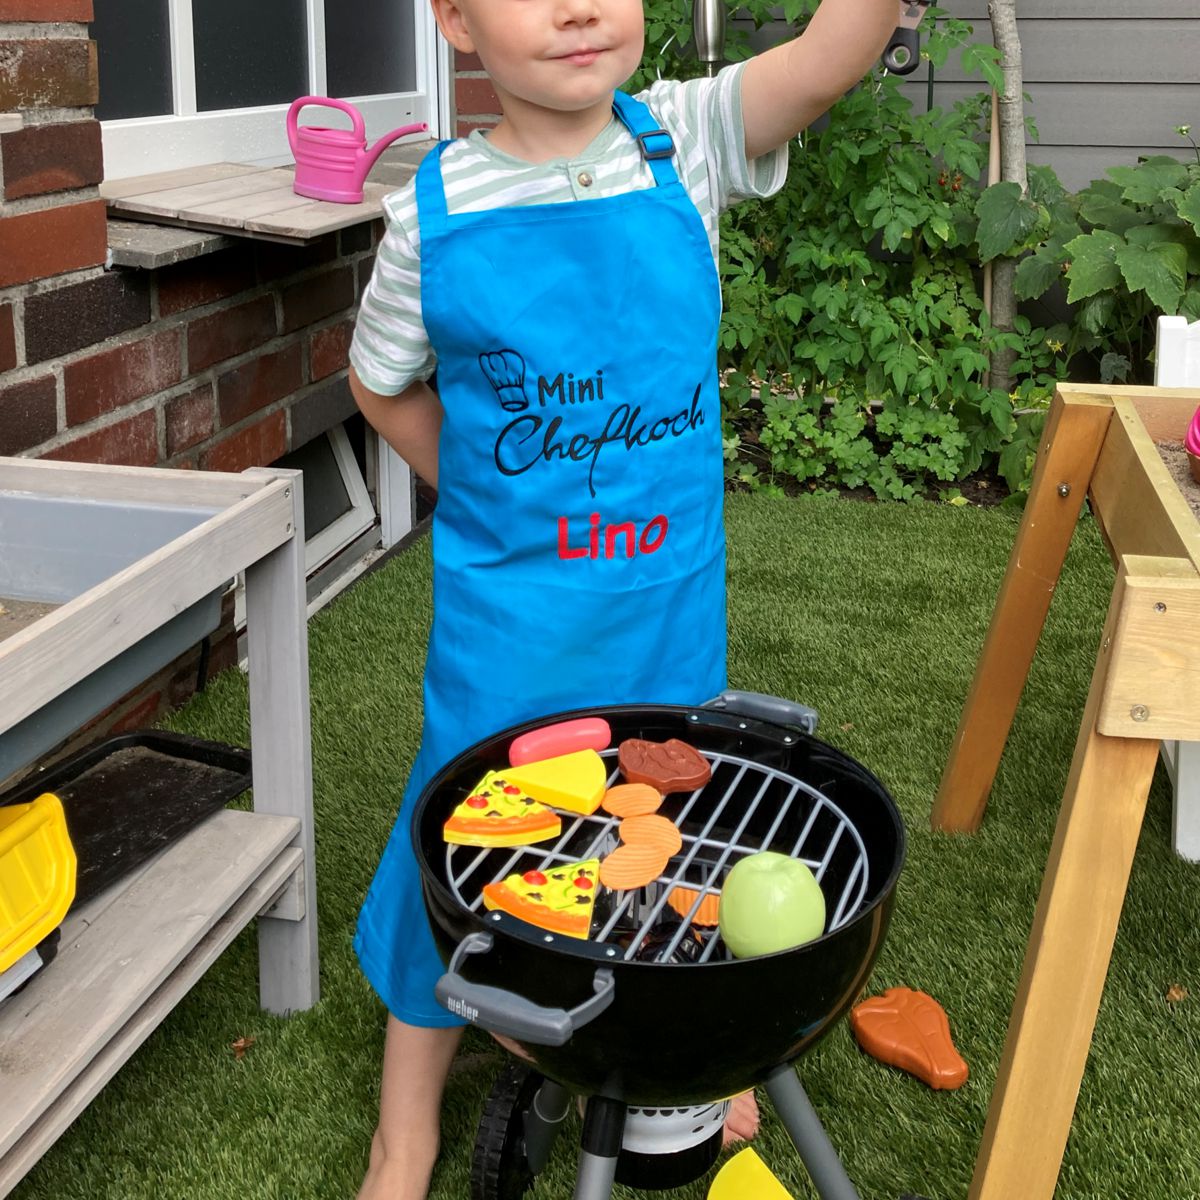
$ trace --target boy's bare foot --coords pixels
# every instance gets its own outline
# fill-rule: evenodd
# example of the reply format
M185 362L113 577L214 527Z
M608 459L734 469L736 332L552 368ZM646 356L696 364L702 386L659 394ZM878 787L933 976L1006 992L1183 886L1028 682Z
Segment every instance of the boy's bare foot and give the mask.
M368 1169L357 1200L426 1200L439 1148L439 1116L441 1097L449 1069L462 1034L462 1028L434 1028L408 1025L389 1015L384 1055L379 1123L372 1139Z
M726 1146L739 1141L753 1139L757 1134L759 1126L759 1111L754 1091L749 1091L733 1098L723 1131L722 1145Z
M426 1200L437 1151L435 1146L433 1154L426 1163L417 1163L414 1157L398 1158L388 1157L377 1134L372 1144L369 1167L357 1196L357 1200Z

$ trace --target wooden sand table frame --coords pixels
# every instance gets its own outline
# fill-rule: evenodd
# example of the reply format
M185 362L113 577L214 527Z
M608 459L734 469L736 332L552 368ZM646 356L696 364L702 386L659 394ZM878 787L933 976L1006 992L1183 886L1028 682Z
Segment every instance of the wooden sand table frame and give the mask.
M1046 870L970 1190L972 1200L1051 1200L1065 1149L1161 740L1200 741L1200 525L1159 455L1156 442L1181 441L1200 402L1200 390L1060 385L1041 442L1032 488L931 816L934 829L971 832L978 828L1084 497L1088 496L1116 567L1116 579Z
M4 522L0 521L0 549L14 558L49 554L50 543L96 557L98 544L78 543L89 506L103 510L114 528L146 512L188 513L188 527L131 562L0 642L0 739L103 670L230 579L245 570L254 812L223 808L127 876L67 915L57 958L0 1008L0 1198L8 1193L245 926L258 918L260 1000L268 1012L287 1013L310 1008L319 997L304 555L302 476L297 471L254 469L238 475L0 458L0 515L28 501L46 509L45 542L6 548Z

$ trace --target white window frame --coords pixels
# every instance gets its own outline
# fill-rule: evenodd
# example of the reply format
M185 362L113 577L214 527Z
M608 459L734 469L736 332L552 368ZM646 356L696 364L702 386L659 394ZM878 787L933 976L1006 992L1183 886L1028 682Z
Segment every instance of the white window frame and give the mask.
M289 164L293 160L286 133L287 104L206 112L197 111L191 0L169 0L171 39L171 66L174 114L103 121L102 132L106 179L115 179L224 161L270 166ZM430 137L445 137L450 113L448 55L426 0L407 0L414 5L417 86L414 92L348 97L364 115L369 141L404 124L424 122L430 126ZM327 95L324 0L306 0L308 18L309 95ZM329 123L344 124L346 119L338 114Z
M374 524L376 516L371 497L343 424L339 423L317 437L328 441L351 507L322 530L306 539L304 549L305 577L309 578ZM245 575L241 572L235 582L235 628L244 630L246 618ZM343 577L348 584L359 572L352 570L338 580L336 586L328 589L308 605L309 616L341 590Z
M371 498L343 425L338 423L323 434L328 440L351 506L347 511L318 533L306 540L305 549L306 573L310 574L374 524L375 512Z

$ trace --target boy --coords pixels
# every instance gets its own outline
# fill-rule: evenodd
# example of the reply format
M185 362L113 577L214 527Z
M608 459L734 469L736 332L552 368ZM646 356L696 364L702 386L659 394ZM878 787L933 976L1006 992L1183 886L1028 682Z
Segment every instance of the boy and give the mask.
M405 794L415 799L434 771L473 741L523 720L592 704L700 703L725 687L723 467L715 360L721 301L715 263L718 212L740 198L773 194L784 182L787 142L867 72L898 22L897 0L825 0L802 36L708 80L658 84L639 100L613 93L637 68L643 52L642 0L431 0L439 28L458 52L478 54L499 96L503 116L491 133L452 143L429 155L413 185L388 199L389 226L362 308L351 354L353 394L367 419L439 494L434 527L434 614L426 670L423 742ZM425 919L404 806L361 914L356 945L364 970L389 1010L379 1123L359 1200L423 1200L438 1151L439 1103L461 1029L431 994L441 969ZM753 1134L757 1118L751 1103L733 1134ZM437 364L437 393L425 383Z

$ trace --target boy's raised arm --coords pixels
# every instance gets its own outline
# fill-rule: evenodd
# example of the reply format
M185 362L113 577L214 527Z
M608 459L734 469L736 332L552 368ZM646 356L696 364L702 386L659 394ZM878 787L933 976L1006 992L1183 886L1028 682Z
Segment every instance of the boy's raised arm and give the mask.
M742 75L742 102L747 160L779 147L819 116L864 76L874 61L880 56L898 22L899 11L909 5L897 0L823 0L802 35L762 53L748 63Z

